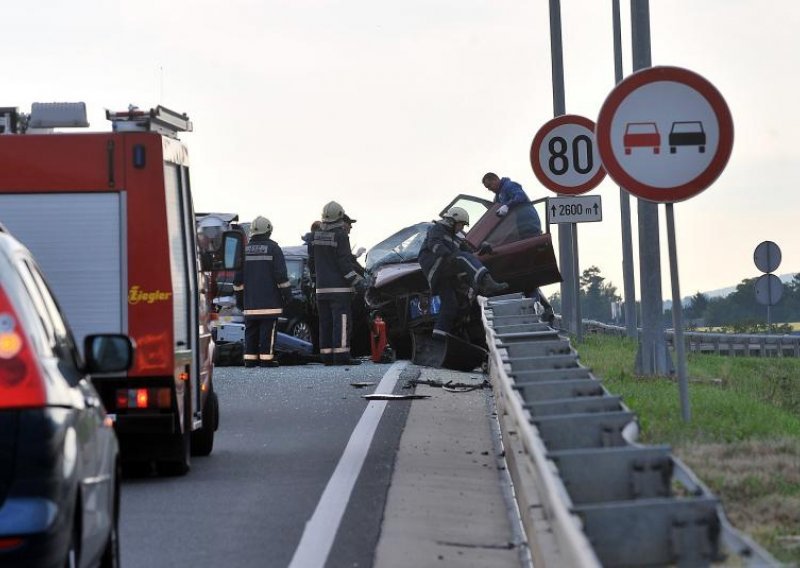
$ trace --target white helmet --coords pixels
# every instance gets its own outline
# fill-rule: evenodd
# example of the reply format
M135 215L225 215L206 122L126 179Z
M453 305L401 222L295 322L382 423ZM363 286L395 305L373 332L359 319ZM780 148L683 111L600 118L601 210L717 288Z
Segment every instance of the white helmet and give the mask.
M250 228L250 232L251 236L262 234L271 235L273 228L272 223L266 218L262 216L258 216L252 221Z
M343 207L339 203L332 201L323 206L321 219L323 222L330 223L338 221L342 219L345 215Z
M443 218L450 219L457 223L464 223L465 225L469 225L469 214L464 208L456 206L452 206L443 216Z

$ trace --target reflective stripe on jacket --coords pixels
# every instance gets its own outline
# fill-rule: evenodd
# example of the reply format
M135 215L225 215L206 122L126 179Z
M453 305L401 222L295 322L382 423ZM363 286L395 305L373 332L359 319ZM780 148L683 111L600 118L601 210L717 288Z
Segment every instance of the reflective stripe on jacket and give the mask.
M234 291L244 290L244 308L243 312L245 316L255 316L276 317L282 314L283 303L281 289L290 288L285 261L282 250L276 242L263 234L252 236L245 249L244 268L237 273L234 282Z
M309 267L316 283L316 294L320 296L354 292L354 284L363 278L358 272L350 247L349 239L344 230L342 221L334 223L323 223L319 230L313 231L313 236L308 244L309 258Z
M446 220L437 220L429 228L419 254L418 259L424 273L431 287L432 291L437 292L445 276L449 274L450 262L455 254L459 251L471 252L470 246L456 235L452 224Z

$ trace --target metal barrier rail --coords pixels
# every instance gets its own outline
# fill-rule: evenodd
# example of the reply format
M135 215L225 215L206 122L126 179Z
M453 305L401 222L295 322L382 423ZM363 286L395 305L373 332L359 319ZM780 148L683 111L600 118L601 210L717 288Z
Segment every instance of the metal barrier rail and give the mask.
M703 353L734 356L767 356L800 357L800 335L734 334L684 331L684 340L687 350L699 353ZM590 332L598 332L622 336L626 335L626 328L590 320L583 320L583 327ZM671 347L674 342L674 332L667 330L665 334L668 343Z
M568 339L537 319L533 301L518 295L480 298L489 354L489 373L492 381L508 464L535 567L651 566L655 565L706 566L723 559L725 554L735 556L745 566L778 566L769 554L730 526L716 497L681 461L671 455L669 446L638 445L638 423L635 414L607 390L579 360Z

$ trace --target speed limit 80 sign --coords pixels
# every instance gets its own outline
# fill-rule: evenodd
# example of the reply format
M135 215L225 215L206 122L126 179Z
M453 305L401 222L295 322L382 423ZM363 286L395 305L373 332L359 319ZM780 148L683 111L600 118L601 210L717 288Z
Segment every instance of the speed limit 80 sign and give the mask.
M595 141L594 130L596 125L590 119L575 115L562 115L549 121L539 129L531 145L530 158L535 175L544 186L559 194L578 195L589 191L601 183L606 173L602 165Z

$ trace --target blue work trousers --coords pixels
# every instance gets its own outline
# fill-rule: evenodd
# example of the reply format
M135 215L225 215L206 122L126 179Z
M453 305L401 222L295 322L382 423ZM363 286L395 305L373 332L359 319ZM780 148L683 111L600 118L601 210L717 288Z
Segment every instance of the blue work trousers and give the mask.
M317 304L319 320L319 347L320 357L323 363L329 364L350 363L350 340L352 329L352 293L334 293L330 294L317 295Z
M275 358L273 352L276 329L277 317L251 316L245 316L245 348L244 361L248 366L262 362L271 361Z

